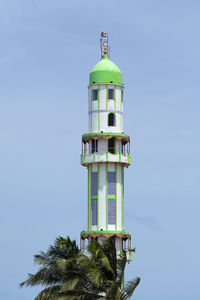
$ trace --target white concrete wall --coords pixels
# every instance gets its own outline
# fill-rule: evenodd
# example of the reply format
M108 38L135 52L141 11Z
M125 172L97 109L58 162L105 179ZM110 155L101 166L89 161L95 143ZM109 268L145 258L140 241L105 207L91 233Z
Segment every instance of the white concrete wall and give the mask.
M108 151L108 141L106 139L102 138L101 137L98 141L98 152L100 153L104 153Z
M89 94L88 109L89 113L88 118L89 122L88 123L89 132L96 133L100 133L101 131L106 132L123 132L123 115L118 112L123 112L123 104L121 101L121 90L124 88L120 86L116 86L116 101L112 99L108 99L107 107L107 111L106 108L106 85L99 85L99 108L98 105L98 100L92 101L92 90L94 89L98 89L98 85L93 85L93 86L89 88L88 96ZM107 122L108 120L108 114L111 112L115 113L116 117L116 126L108 126ZM108 85L108 89L111 88L115 89L115 85ZM100 111L99 113L97 112ZM92 118L92 123L91 121Z
M106 110L106 85L100 85L100 89L99 91L100 95L99 93L100 99L100 109L102 110Z

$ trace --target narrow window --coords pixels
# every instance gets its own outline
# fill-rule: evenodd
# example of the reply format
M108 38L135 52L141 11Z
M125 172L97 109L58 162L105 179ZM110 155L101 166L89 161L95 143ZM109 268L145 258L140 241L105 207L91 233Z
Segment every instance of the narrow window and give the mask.
M92 199L92 225L97 225L97 199Z
M108 195L115 195L115 172L108 172Z
M112 138L108 140L108 152L115 154L115 138Z
M93 140L92 138L92 153L97 152L98 152L98 140Z
M121 102L123 102L123 90L121 90Z
M92 172L92 181L91 192L92 200L91 198L92 204L92 225L97 225L97 202L98 186L98 173L96 172Z
M114 89L108 89L108 99L110 100L114 100Z
M98 187L97 180L98 175L97 172L92 172L92 196L97 196L97 191Z
M126 141L122 140L121 144L122 143L121 145L122 149L122 154L125 154L125 149Z
M98 100L98 89L93 89L92 92L92 101L94 101Z
M108 199L108 224L111 225L115 225L115 199Z
M114 113L110 113L108 116L108 126L115 126L115 114Z

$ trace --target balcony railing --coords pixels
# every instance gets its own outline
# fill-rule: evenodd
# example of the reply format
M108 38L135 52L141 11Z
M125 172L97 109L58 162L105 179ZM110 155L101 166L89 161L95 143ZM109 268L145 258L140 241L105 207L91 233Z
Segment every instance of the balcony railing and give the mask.
M126 165L127 166L131 165L132 161L131 155L129 154L124 154L120 152L115 154L110 153L110 152L101 153L93 152L95 153L87 154L82 154L81 157L81 164L87 166L88 164L98 162L98 163L105 162L118 162Z

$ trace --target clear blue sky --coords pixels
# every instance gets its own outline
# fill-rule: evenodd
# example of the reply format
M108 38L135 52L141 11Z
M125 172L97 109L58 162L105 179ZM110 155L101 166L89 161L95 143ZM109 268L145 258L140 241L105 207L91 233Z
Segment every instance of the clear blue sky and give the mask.
M95 1L91 0L2 0L0 4L0 206L0 266L0 300L31 300L39 289L29 288L19 289L18 284L26 278L26 274L37 270L33 263L33 256L40 250L46 250L58 235L69 235L79 241L79 232L86 228L87 214L87 170L80 166L81 134L87 133L87 94L88 74L99 59L99 36L101 31L109 31L111 43L111 59L122 69L125 88L124 100L125 112L125 132L131 135L132 146L133 166L125 171L125 228L132 233L134 244L136 251L133 262L128 266L126 276L127 280L137 275L143 278L132 299L141 300L179 300L198 299L200 292L200 247L199 236L200 220L199 216L200 206L199 168L200 164L200 124L199 120L200 100L200 42L199 38L200 18L200 1L170 0L166 1L154 0Z

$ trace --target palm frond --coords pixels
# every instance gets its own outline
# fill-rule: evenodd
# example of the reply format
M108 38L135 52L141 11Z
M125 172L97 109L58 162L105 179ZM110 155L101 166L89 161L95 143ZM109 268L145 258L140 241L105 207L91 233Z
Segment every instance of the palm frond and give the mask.
M121 288L126 262L126 251L122 252L120 259L117 258L115 245L111 239L107 239L101 244L94 240L88 247L88 254L87 256L81 253L75 241L71 240L68 236L67 238L58 237L52 246L51 244L46 252L42 251L38 254L34 256L35 263L40 266L39 270L34 274L28 274L28 279L21 283L19 287L40 285L46 287L36 296L35 300L92 300L96 299L123 300L130 298L135 289L140 282L140 278L129 281L124 289Z
M139 284L140 283L140 279L141 278L137 277L136 278L130 281L128 281L124 289L124 290L126 293L126 295L124 299L127 299L131 297L134 291Z
M54 298L54 296L56 296L60 289L60 285L56 285L56 286L46 288L39 293L35 298L34 300L47 300L51 299L53 300Z
M124 249L120 255L120 259L118 260L117 261L117 282L120 287L121 287L123 278L124 277L124 273L127 260L126 251L125 253Z
M117 276L117 261L116 250L115 245L112 239L110 238L108 239L106 239L103 243L103 247L102 245L105 254L109 261L112 271L113 275L114 273L115 279Z
M120 300L121 295L121 291L120 288L117 283L113 282L107 292L106 291L105 299L110 300L116 299L114 300Z
M111 274L109 275L114 275L113 269L110 262L108 254L107 244L105 242L105 248L107 249L104 249L104 244L102 245L96 241L93 241L88 247L88 252L89 252L91 256L90 259L97 265L99 269L103 269L109 272ZM107 254L106 252L107 250Z

